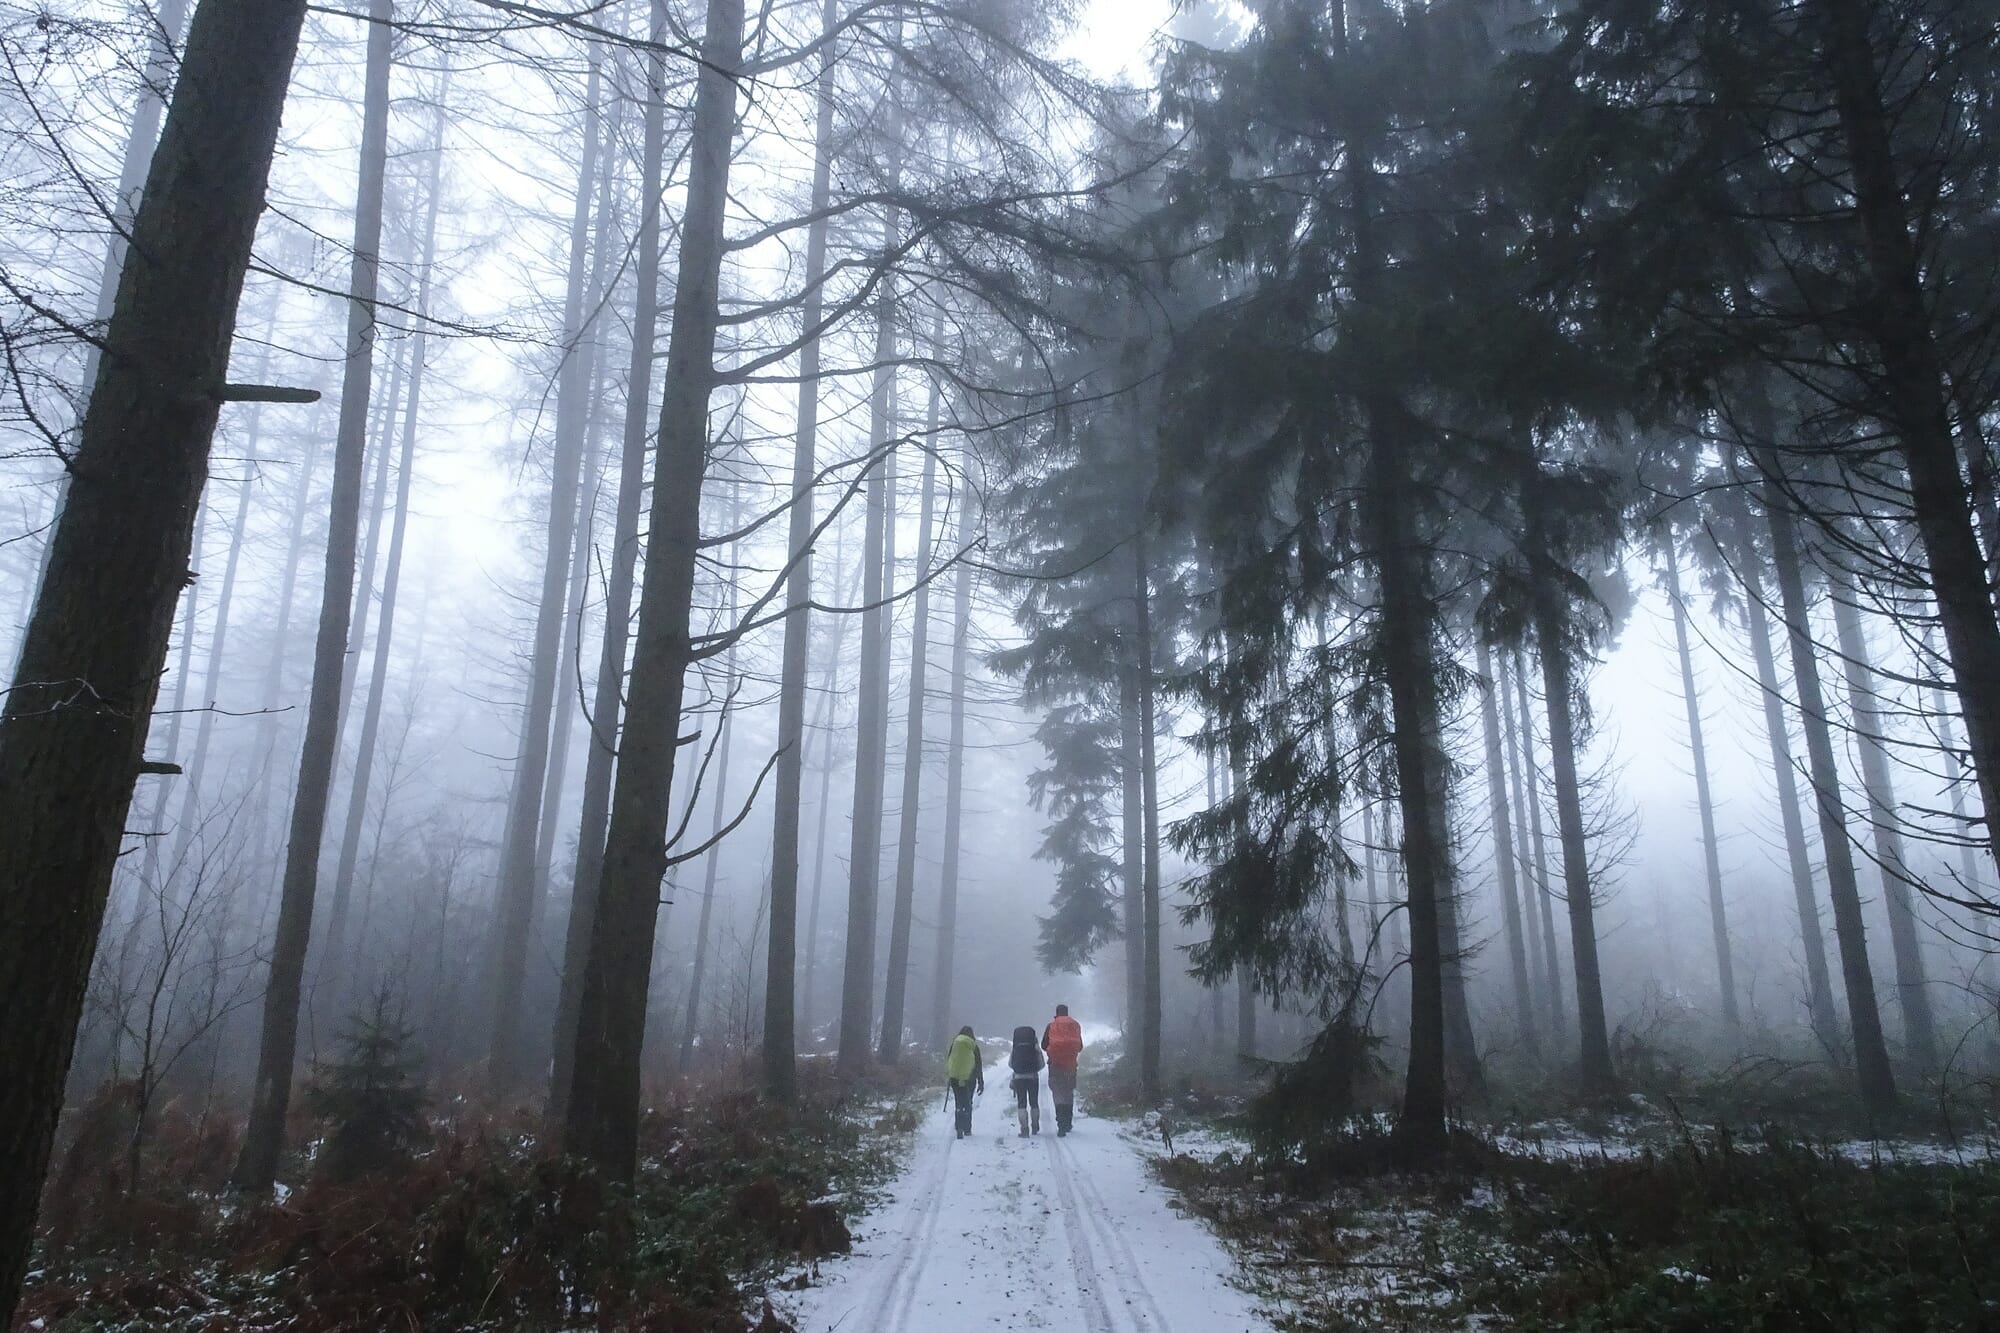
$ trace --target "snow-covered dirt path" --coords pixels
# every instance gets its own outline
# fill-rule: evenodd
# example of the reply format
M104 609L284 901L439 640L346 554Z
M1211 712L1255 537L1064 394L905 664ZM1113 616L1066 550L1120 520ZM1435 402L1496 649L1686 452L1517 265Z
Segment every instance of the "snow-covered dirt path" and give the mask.
M949 1113L935 1103L918 1130L917 1145L888 1202L858 1225L854 1255L822 1269L823 1284L786 1301L799 1333L901 1333L905 1330L1033 1329L1064 1333L1246 1333L1271 1327L1255 1314L1253 1300L1230 1283L1233 1261L1200 1223L1174 1212L1166 1189L1150 1176L1138 1146L1122 1135L1117 1122L1089 1117L1080 1101L1072 1135L1057 1139L1044 1087L1042 1134L1019 1138L1004 1069L988 1066L989 1093L974 1112L974 1135L957 1141Z

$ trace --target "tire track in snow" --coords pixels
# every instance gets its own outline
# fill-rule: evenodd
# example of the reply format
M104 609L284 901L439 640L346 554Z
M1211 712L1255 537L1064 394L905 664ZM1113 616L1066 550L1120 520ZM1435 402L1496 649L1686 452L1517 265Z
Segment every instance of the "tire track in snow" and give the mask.
M1070 1245L1072 1267L1078 1288L1079 1306L1089 1333L1115 1333L1109 1305L1104 1296L1105 1284L1093 1256L1083 1209L1079 1202L1072 1178L1057 1148L1055 1138L1047 1140L1053 1178Z
M1171 1333L1170 1323L1140 1272L1135 1255L1116 1226L1110 1222L1111 1210L1087 1173L1072 1172L1069 1151L1056 1139L1049 1140L1049 1149L1059 1190L1065 1195L1065 1206L1097 1239L1097 1250L1124 1300L1127 1312L1139 1333ZM1099 1287L1098 1301L1110 1314Z
M948 1141L937 1155L937 1163L921 1192L908 1206L909 1226L898 1242L894 1260L888 1265L877 1291L864 1308L865 1317L853 1325L854 1329L899 1333L908 1326L923 1270L947 1192L952 1144Z

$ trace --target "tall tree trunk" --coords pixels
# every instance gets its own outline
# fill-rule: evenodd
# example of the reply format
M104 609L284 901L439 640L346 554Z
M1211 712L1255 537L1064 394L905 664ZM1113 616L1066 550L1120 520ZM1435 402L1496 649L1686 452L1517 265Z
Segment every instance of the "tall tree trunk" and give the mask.
M592 197L597 181L601 128L601 58L594 47L585 94L585 126L569 240L561 364L558 374L549 517L529 680L496 886L497 902L488 984L491 1018L488 1074L496 1091L512 1091L524 1080L527 1047L520 1025L520 999L531 933L542 893L535 879L542 794L547 775L551 726L561 670L560 647L565 625L565 603L592 383L587 342L595 336L595 314L587 305Z
M1438 669L1431 640L1436 613L1419 556L1413 544L1403 456L1381 433L1386 423L1378 417L1371 422L1371 538L1379 571L1378 631L1383 669L1388 678L1395 727L1391 739L1402 819L1402 854L1408 892L1410 1009L1409 1055L1403 1101L1396 1132L1403 1153L1414 1162L1442 1153L1446 1140L1446 1025L1441 922L1442 898L1451 891L1448 848L1436 839L1444 814L1435 808L1446 758L1439 747Z
M1846 145L1849 176L1872 291L1864 302L1881 365L1880 389L1889 404L1884 420L1901 446L1907 473L1912 516L1927 553L1932 585L1967 732L1967 747L1987 812L1988 847L2000 856L2000 689L2000 630L1952 430L1950 404L1918 251L1891 138L1891 112L1885 103L1878 56L1870 29L1879 9L1863 0L1815 0L1811 10L1821 30L1822 54Z
M1861 768L1881 886L1888 917L1896 976L1896 989L1909 1056L1924 1070L1936 1070L1940 1057L1903 840L1882 714L1875 692L1870 645L1855 600L1859 594L1853 579L1836 572L1830 595L1854 728L1859 742Z
M1481 713L1497 879L1500 891L1503 927L1510 962L1516 1005L1516 1022L1522 1046L1531 1057L1539 1059L1539 1045L1517 882L1515 857L1501 749L1501 735L1496 695L1504 688L1494 674L1490 651L1482 640L1477 646L1477 670L1485 684L1481 692Z
M159 135L161 119L176 71L172 52L187 17L187 0L159 0L147 47L147 58L122 158L120 178L108 220L110 224L92 324L101 330L110 321L128 249L128 240ZM67 473L59 480L46 536L42 541L23 616L32 616L34 595L44 581L53 546L53 530L60 518L68 482ZM100 351L96 344L84 345L84 363L78 381L85 407L99 376Z
M1139 1077L1142 1098L1149 1103L1158 1098L1162 1080L1161 1054L1163 1015L1161 940L1161 874L1159 850L1159 805L1156 752L1156 725L1150 574L1143 531L1134 538L1137 572L1134 594L1137 610L1138 681L1143 820L1142 926L1143 930Z
M933 522L936 487L936 441L941 408L941 389L933 379L926 421L926 447L920 485L919 530L913 580L915 584L904 767L899 821L895 893L878 1057L886 1064L895 1065L903 1048L915 888L917 842L922 786L929 643L929 570L933 557ZM940 328L934 325L931 340L934 351L940 340Z
M1686 608L1679 577L1677 557L1670 534L1660 542L1667 580L1689 734L1700 825L1713 940L1724 1019L1732 1029L1740 1027L1732 952L1721 878L1718 843L1700 707L1693 670Z
M289 534L277 601L278 614L265 671L261 708L260 769L266 767L279 730L278 711L283 690L284 670L291 641L290 627L296 600L297 580L304 553L314 480L319 459L321 410L316 404L304 434L290 506Z
M1506 767L1501 778L1514 844L1516 878L1522 900L1523 930L1532 1007L1539 1015L1548 1016L1549 1007L1546 986L1555 976L1544 958L1536 904L1539 894L1528 852L1530 832L1526 826L1517 734L1514 713L1514 691L1505 651L1493 657L1493 682L1498 701L1500 728ZM1553 1030L1554 1020L1550 1016L1551 1036L1560 1045L1560 1034Z
M101 330L110 322L129 247L128 237L143 195L167 103L177 75L174 49L188 20L188 0L158 0L150 25L146 61L122 157L117 193L112 202L92 324ZM80 385L88 394L97 383L101 354L96 344L86 344ZM43 547L44 569L49 547L46 541Z
M930 1033L932 1047L943 1048L950 1030L960 871L965 753L966 704L971 596L971 564L962 560L954 571L953 632L951 663L951 693L947 748L947 769L940 892ZM959 553L966 549L971 537L971 496L958 496L958 518L954 546Z
M195 741L182 783L180 810L176 825L176 849L171 860L178 864L187 853L188 843L199 818L199 799L213 738L217 702L221 692L235 592L249 520L251 496L258 480L263 404L253 404L246 420L242 482L239 486L222 583L218 596L201 694L202 708ZM280 303L274 298L265 324L264 341L268 346L274 332ZM263 371L268 372L271 360L268 354L260 359Z
M1748 598L1745 618L1758 677L1774 777L1786 843L1789 869L1807 971L1809 1020L1820 1041L1836 1051L1842 1044L1831 989L1820 915L1815 898L1811 864L1795 777L1795 768L1767 620L1765 595L1759 570L1762 557L1746 532L1738 565Z
M1962 839L1969 826L1964 798L1965 771L1952 722L1952 711L1948 706L1942 689L1934 684L1929 693L1931 714L1936 720L1938 745L1946 760L1946 788L1954 825ZM1958 842L1960 891L1967 896L1983 893L1984 878L1980 873L1977 854L1972 842L1968 839ZM1927 656L1935 652L1927 625L1922 633Z
M642 128L640 210L634 266L634 304L620 460L620 477L590 730L591 740L587 760L555 1023L548 1117L550 1124L564 1123L573 1076L582 983L596 916L625 679L625 663L651 420L650 394L657 325L661 195L664 188L664 42L667 31L666 0L650 0L650 30L654 46L646 54L647 97Z
M1543 944L1546 992L1552 1030L1559 1045L1567 1040L1567 1014L1561 977L1561 964L1553 918L1553 900L1540 799L1541 780L1524 655L1517 653L1513 665L1514 687L1521 728L1520 735L1523 768L1516 781L1525 793L1525 820L1530 833L1533 872Z
M699 1023L719 866L720 843L710 848L705 858L704 877L689 987L675 1069L684 1076L691 1067ZM725 671L724 701L719 715L712 823L713 837L720 838L729 819L727 800L733 705L728 700L734 689L734 653L732 648Z
M1764 477L1763 492L1784 619L1790 644L1794 679L1805 730L1810 772L1818 809L1822 843L1848 1005L1860 1093L1872 1113L1887 1114L1895 1109L1897 1094L1880 1021L1854 864L1848 840L1847 820L1808 615L1807 602L1795 531L1782 488L1774 476Z
M425 320L429 303L441 185L446 113L442 96L438 101L419 263L419 280L416 308L419 323L412 340L406 402L402 416L396 492L372 666L335 879L335 889L323 954L337 969L346 961L345 923L368 806L375 753L385 699L408 520L418 420L425 371L426 335ZM389 453L384 439L383 457Z
M583 451L590 473L579 489L558 662L559 676L537 835L531 938L547 938L552 930L548 920L555 854L561 842L560 825L569 768L569 750L579 706L589 573L595 545L596 516L611 455L608 444L601 443L608 398L609 362L597 317L609 304L613 256L623 256L616 236L619 157L608 149L601 156L594 252L585 308L593 312L591 333L580 346L586 363L581 377L589 385L583 432ZM620 134L620 108L614 102L614 119L605 136L614 143Z
M834 766L830 753L820 769L812 884L807 929L807 949L801 989L801 1023L809 1033L815 1026L821 909L825 874L827 832L832 808L831 783ZM816 729L830 750L836 707L835 683L839 676L845 628L850 617L844 614L833 616L819 690L821 702ZM847 607L859 596L865 573L859 561L853 565L846 597L835 604ZM845 527L837 535L833 563L836 580L845 567Z
M636 1169L641 1059L660 887L667 869L666 828L691 642L692 591L700 546L700 498L706 470L725 214L736 116L736 82L742 58L743 0L710 0L689 148L690 165L665 379L649 537L634 644L631 686L578 1011L577 1040L563 1130L564 1148L585 1158L611 1183L630 1182Z
M821 360L819 327L824 317L824 293L835 108L835 58L832 38L839 21L838 0L822 0L822 41L816 96L815 155L806 246L802 327L808 331L800 356L787 550L796 562L788 575L782 653L771 881L771 913L766 962L765 1018L761 1051L765 1092L779 1102L790 1102L796 1094L797 928L800 817L803 779L805 700L810 653L811 621L808 611L813 575L812 542Z
M213 516L212 503L205 499L198 507L189 558L189 574L180 617L178 660L172 675L174 683L167 714L168 722L162 753L169 762L181 760L181 736L188 706L199 601L199 575L204 564L209 522ZM164 892L165 877L172 875L178 866L169 862L163 870L161 856L164 831L161 827L168 796L164 783L157 787L147 818L146 839L141 859L143 888L141 900L151 892Z
M1137 1061L1143 1043L1144 985L1143 951L1144 819L1142 731L1136 666L1121 670L1119 699L1121 799L1121 907L1124 965L1124 985L1122 1026L1126 1056ZM1250 1013L1254 1029L1254 1001Z
M275 1180L294 1073L301 992L309 946L321 848L337 751L340 699L354 591L356 547L372 372L390 106L392 0L370 0L362 128L347 333L321 608L315 646L313 677L292 812L251 1108L232 1184L252 1197L269 1193ZM203 0L204 15L214 0Z
M352 715L357 665L368 643L374 609L377 571L386 516L389 508L391 441L395 439L397 416L405 371L406 346L400 340L388 349L387 379L381 391L371 391L371 419L364 433L364 447L372 441L373 477L364 494L365 524L349 631L350 649L345 659L339 700L340 720L336 732L336 757L345 752L345 729ZM346 902L336 889L335 904L344 912Z
M1436 787L1429 804L1435 824L1430 836L1433 844L1444 849L1445 891L1438 898L1439 948L1444 1015L1447 1070L1464 1096L1484 1097L1485 1082L1470 1014L1459 913L1461 902L1450 820L1451 776L1448 762L1437 766L1431 778ZM1431 747L1436 754L1449 755L1441 734L1433 739Z
M892 479L885 462L883 476L868 483L864 532L864 582L853 813L850 846L848 911L837 1056L837 1069L850 1074L866 1066L873 1020L873 1001L887 733L888 643L884 601L888 593ZM886 449L894 431L897 302L892 275L883 275L878 302L871 405L870 464ZM896 246L900 228L899 211L891 206L884 217L884 262ZM901 140L892 105L890 134L895 144Z
M1576 738L1573 718L1571 661L1564 647L1562 615L1550 577L1536 578L1534 613L1549 730L1549 743L1563 864L1577 1002L1582 1080L1587 1090L1598 1095L1610 1091L1614 1084L1594 921L1594 901L1580 783L1576 765Z

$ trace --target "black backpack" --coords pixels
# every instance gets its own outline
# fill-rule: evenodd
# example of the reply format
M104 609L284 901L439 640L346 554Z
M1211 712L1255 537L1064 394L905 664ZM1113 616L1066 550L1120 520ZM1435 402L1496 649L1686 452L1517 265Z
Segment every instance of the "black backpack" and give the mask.
M1034 1075L1044 1066L1036 1032L1032 1027L1023 1025L1014 1029L1010 1059L1010 1067L1016 1075Z

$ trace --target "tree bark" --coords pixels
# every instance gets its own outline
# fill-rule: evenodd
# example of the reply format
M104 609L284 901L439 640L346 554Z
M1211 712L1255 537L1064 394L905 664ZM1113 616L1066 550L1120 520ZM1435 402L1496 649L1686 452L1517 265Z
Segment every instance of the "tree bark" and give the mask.
M947 748L947 770L940 895L930 1035L932 1047L943 1048L950 1030L960 871L971 590L971 565L961 560L954 573L953 637L951 663L951 693ZM965 551L971 535L971 496L960 495L955 549Z
M1540 778L1527 673L1523 655L1517 652L1513 665L1514 686L1520 725L1522 771L1515 776L1519 787L1525 794L1525 820L1530 833L1533 873L1543 945L1546 994L1554 1037L1559 1045L1567 1040L1567 1016L1561 979L1561 964L1553 918L1553 901L1540 800Z
M1539 1058L1539 1042L1534 1016L1534 1000L1522 923L1513 842L1501 748L1501 735L1496 696L1504 687L1494 674L1490 651L1484 642L1477 644L1477 670L1485 685L1481 692L1481 712L1497 877L1500 893L1504 935L1508 951L1516 1003L1516 1022L1522 1045L1531 1058Z
M1451 891L1447 850L1434 836L1442 824L1442 811L1433 810L1446 757L1439 748L1438 664L1434 659L1431 636L1436 610L1413 542L1402 453L1381 433L1387 422L1371 420L1370 534L1378 570L1378 632L1394 718L1391 740L1403 826L1402 852L1408 894L1410 1007L1409 1052L1403 1102L1395 1133L1405 1159L1418 1162L1436 1157L1446 1145L1446 1024L1440 912L1442 897Z
M1746 534L1740 555L1740 571L1747 594L1746 622L1759 682L1793 890L1807 972L1809 1020L1822 1043L1836 1050L1842 1045L1832 994L1820 915L1816 904L1810 856L1795 779L1795 768L1767 620L1765 596L1758 567L1762 557Z
M691 1069L699 1022L719 866L719 844L710 848L705 858L704 877L688 994L676 1063L677 1072L684 1076ZM734 688L734 653L732 648L725 671L724 701L719 715L711 835L719 839L729 818L727 800L733 705L726 701Z
M700 500L707 459L725 213L736 115L736 72L742 61L743 0L710 0L689 150L690 167L664 387L649 538L634 645L631 686L579 1005L576 1050L563 1130L564 1148L588 1160L611 1183L629 1183L636 1169L641 1057L660 887L667 868L666 832L687 668L692 661L691 602L700 542Z
M1134 535L1137 674L1139 712L1143 856L1141 905L1142 945L1139 1082L1143 1101L1156 1102L1161 1088L1162 1007L1161 892L1153 640L1149 566L1144 531Z
M828 825L831 813L831 780L834 766L830 753L820 769L812 884L806 937L807 943L800 1001L801 1023L809 1033L814 1027L817 973ZM849 617L843 614L833 617L819 691L822 702L816 726L830 751L835 712L835 686L841 664L844 633ZM858 597L865 575L860 563L853 566L846 598L836 604L849 606ZM833 563L836 580L845 566L845 528L837 535Z
M1563 863L1577 1001L1582 1079L1587 1092L1598 1095L1610 1092L1614 1084L1594 921L1594 900L1576 757L1575 730L1571 706L1572 694L1571 663L1563 645L1562 613L1548 578L1537 578L1534 592L1536 629L1549 728L1549 743Z
M1121 864L1123 957L1125 968L1122 1025L1126 1056L1136 1061L1143 1045L1144 985L1143 943L1144 929L1144 816L1142 734L1136 665L1122 669L1119 684L1121 807ZM1252 1001L1249 1020L1254 1033L1255 1007Z
M1838 643L1854 727L1859 745L1861 768L1881 886L1888 917L1896 977L1896 989L1908 1054L1922 1070L1937 1070L1940 1056L1902 835L1883 718L1870 677L1874 675L1868 639L1855 603L1858 591L1852 578L1836 572L1831 592Z
M488 985L491 1018L488 1075L496 1092L514 1091L525 1077L520 1001L530 937L541 894L535 880L542 794L547 775L551 725L561 669L560 646L565 624L565 603L588 415L587 397L591 387L586 340L593 336L594 314L586 305L591 218L601 131L601 58L594 47L585 95L585 127L569 241L561 365L558 374L549 518L528 688L496 886L497 902Z
M1733 1030L1740 1027L1732 952L1719 860L1719 850L1699 702L1693 670L1685 602L1682 594L1676 554L1670 534L1661 542L1690 742L1713 938L1724 1019Z
M651 0L650 29L654 46L646 55L647 97L642 130L641 201L634 266L634 305L620 461L620 477L590 730L590 736L556 1014L548 1118L550 1124L563 1124L573 1077L581 991L596 914L625 679L625 665L651 417L650 394L657 324L661 197L664 187L664 52L659 48L667 32L666 0Z
M941 408L941 388L933 379L926 421L926 448L920 483L919 530L914 573L914 597L905 752L899 822L896 875L882 1024L877 1057L887 1065L897 1064L905 1039L905 1021L915 889L917 840L922 788L928 672L930 595L927 579L933 556L933 526L937 463L935 447ZM939 342L939 329L933 327L932 348Z
M1904 453L1912 516L1928 557L1931 580L1967 733L1967 747L1987 812L2000 813L2000 654L2000 631L1952 431L1950 405L1921 266L1896 162L1870 25L1877 9L1861 0L1819 0L1811 7L1821 29L1822 51L1847 149L1850 182L1871 286L1864 305L1881 363L1881 390L1889 403L1884 418ZM1987 821L1987 846L2000 857L2000 816Z
M771 912L766 961L765 1017L761 1052L765 1093L775 1101L790 1102L796 1094L797 930L800 819L803 780L805 704L812 624L808 610L813 576L812 542L821 360L820 338L813 332L801 348L787 549L797 560L788 577L782 653L771 881ZM839 21L838 0L822 0L822 51L817 78L814 165L805 258L802 328L816 331L824 317L824 280L828 234L835 105L835 58L832 38Z
M233 1180L235 1189L252 1196L267 1194L275 1180L291 1092L302 984L309 947L320 855L337 747L340 700L354 590L356 545L376 327L376 304L388 136L393 0L370 0L363 118L347 336L321 610L315 645L314 670L292 813L251 1110ZM242 78L240 67L226 77Z
M1780 484L1768 474L1762 486L1784 619L1791 650L1794 679L1804 727L1844 980L1861 1097L1873 1114L1886 1115L1895 1109L1897 1094L1880 1021L1854 864L1848 840L1847 821L1808 616L1806 597L1794 526Z
M409 512L418 419L425 373L426 329L422 323L429 304L441 183L446 113L441 98L437 110L419 263L419 283L415 306L420 321L412 341L406 403L402 417L396 493L370 679L336 874L333 908L329 917L324 956L338 966L344 959L346 906L354 880L371 787L373 764L388 683L388 673Z
M868 1060L873 1019L873 999L887 731L888 650L884 601L888 594L889 490L894 483L885 475L868 483L864 532L864 582L853 813L850 846L848 913L836 1068L847 1075L862 1069ZM893 433L897 305L892 276L884 274L878 299L870 433L871 459L885 448ZM884 218L884 256L894 250L900 226L898 209L890 207ZM892 124L890 133L899 139L899 130Z

